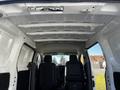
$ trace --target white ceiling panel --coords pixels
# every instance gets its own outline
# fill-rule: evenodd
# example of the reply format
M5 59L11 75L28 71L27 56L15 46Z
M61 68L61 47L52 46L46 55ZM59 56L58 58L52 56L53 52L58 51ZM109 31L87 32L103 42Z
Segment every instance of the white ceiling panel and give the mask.
M106 25L111 22L114 18L115 17L120 15L120 4L116 4L108 3L110 4L104 3L56 3L48 4L50 3L42 4L25 3L21 4L17 4L1 5L0 8L0 12L4 14L3 18L7 19L16 26L33 40L36 42L57 41L86 41L91 37L104 28L105 26ZM56 8L61 8L59 7L63 7L63 11L60 12L62 13L56 13L52 11L49 11L49 9L56 10ZM33 11L38 13L37 14L33 14L30 12L34 12L31 10L35 10ZM111 8L111 10L107 10L110 8ZM42 14L41 12L40 10L42 10ZM45 9L45 14L44 12Z

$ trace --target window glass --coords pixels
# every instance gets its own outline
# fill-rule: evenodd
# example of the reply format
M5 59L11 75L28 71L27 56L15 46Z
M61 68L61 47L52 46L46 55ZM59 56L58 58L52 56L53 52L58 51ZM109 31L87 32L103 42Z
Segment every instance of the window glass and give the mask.
M52 55L52 62L56 64L57 65L65 65L67 61L68 63L69 59L69 55Z
M0 31L0 66L3 66L7 63L12 49L14 40L12 36L8 33L6 32Z

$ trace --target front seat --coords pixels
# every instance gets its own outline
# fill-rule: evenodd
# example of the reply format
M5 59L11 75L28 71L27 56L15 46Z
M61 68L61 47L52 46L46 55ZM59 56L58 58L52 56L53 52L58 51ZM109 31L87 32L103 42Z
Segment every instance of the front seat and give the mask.
M84 74L83 67L82 63L81 63L77 60L77 56L75 55L70 55L70 61L66 63L66 90L84 90L83 88L83 84L84 82L83 83L84 79Z
M56 66L56 65L52 63L52 56L48 55L46 55L44 59L44 63L41 63L39 69L39 86L40 84L39 90L56 90L57 81Z

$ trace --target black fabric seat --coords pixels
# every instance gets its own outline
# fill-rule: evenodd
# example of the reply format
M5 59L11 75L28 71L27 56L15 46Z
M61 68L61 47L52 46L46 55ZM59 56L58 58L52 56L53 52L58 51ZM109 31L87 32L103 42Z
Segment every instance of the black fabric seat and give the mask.
M75 55L71 55L70 57L70 61L66 63L66 75L67 73L66 78L66 89L69 90L82 90L83 88L84 76L83 67L82 63L81 63L77 60L77 56Z
M52 57L50 55L46 55L44 59L44 62L46 63L41 63L39 69L39 83L40 85L39 90L56 90L57 81L57 77L56 68L55 64L51 63L52 61Z

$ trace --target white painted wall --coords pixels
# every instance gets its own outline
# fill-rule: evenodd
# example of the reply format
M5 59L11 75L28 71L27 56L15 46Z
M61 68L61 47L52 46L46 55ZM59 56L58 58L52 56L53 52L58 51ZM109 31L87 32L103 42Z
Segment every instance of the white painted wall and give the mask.
M11 73L10 74L10 81L9 90L16 90L17 76L17 62L20 51L23 44L26 43L30 45L31 47L35 48L35 43L30 39L23 33L17 28L8 21L9 20L3 19L1 17L0 22L0 35L1 35L0 37L3 37L4 35L5 38L0 39L0 46L2 50L6 50L6 52L4 51L0 51L0 53L5 52L5 54L3 54L5 56L1 56L2 54L0 54L0 59L1 58L3 57L4 61L0 61L0 73L7 72ZM9 56L6 57L6 55L7 55Z

